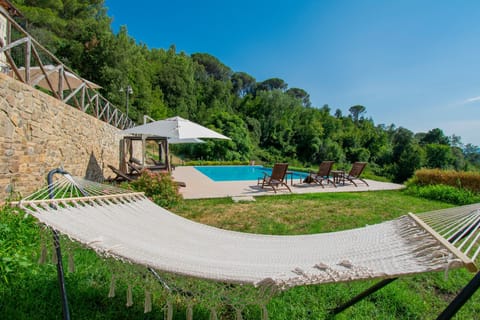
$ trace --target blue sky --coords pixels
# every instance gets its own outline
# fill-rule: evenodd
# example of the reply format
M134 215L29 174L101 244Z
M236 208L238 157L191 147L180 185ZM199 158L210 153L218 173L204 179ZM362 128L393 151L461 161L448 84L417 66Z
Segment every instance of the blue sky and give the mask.
M188 54L203 52L211 54L235 71L244 71L260 81L275 77L282 78L289 86L305 89L310 95L314 106L330 105L333 113L337 108L347 115L349 107L358 104L366 106L366 116L373 118L376 124L395 124L420 133L439 127L447 135L458 134L464 143L480 144L480 1L414 0L329 0L253 0L233 1L212 0L154 1L138 0L134 2L123 0L105 0L109 16L113 18L113 31L118 31L119 26L126 26L130 36L152 48L167 48L172 45Z

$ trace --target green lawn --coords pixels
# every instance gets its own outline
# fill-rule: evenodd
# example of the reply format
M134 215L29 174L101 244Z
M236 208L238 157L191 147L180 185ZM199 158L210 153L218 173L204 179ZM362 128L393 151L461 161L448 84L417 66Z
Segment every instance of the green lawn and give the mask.
M234 203L229 199L187 200L171 211L190 219L222 228L247 232L270 234L303 234L334 231L353 228L392 219L409 212L423 212L452 206L444 203L426 200L406 195L400 191L382 191L376 192L265 196L256 198L255 202ZM75 250L76 273L67 273L67 283L72 319L163 319L164 313L165 296L156 294L153 303L153 312L143 314L143 287L139 284L145 277L150 277L143 268L120 263L108 262L97 257L91 250ZM473 275L463 270L452 270L445 279L444 274L432 273L401 278L358 304L340 314L336 319L434 319ZM0 319L61 319L61 311L55 267L52 263L41 265L21 266L7 274L8 283L0 282ZM274 296L267 306L270 319L322 319L326 317L327 310L345 301L372 285L376 281L361 281L353 283L309 286L294 288ZM10 233L0 230L0 244L14 232L16 239L20 237L26 248L23 252L32 261L36 261L39 254L39 231L32 221L21 216L12 216L9 210L4 209L0 215L0 226L7 226ZM475 319L480 312L478 292L459 312L457 319ZM166 278L191 291L207 288L209 284L166 276ZM194 319L209 319L208 303L194 300ZM117 285L116 298L107 298L111 273L124 275ZM125 308L126 278L134 287L134 306ZM258 306L248 306L242 313L244 319L259 319L260 313ZM234 310L230 307L220 308L222 318L234 320ZM185 307L177 305L174 319L185 319ZM235 287L226 286L226 290L236 290ZM29 247L29 243L35 244L34 248Z

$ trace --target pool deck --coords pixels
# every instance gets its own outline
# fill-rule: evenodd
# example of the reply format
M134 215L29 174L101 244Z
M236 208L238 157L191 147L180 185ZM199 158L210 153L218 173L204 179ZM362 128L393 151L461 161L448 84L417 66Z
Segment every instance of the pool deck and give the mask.
M263 189L257 185L257 181L216 182L208 178L193 167L187 166L181 166L172 171L173 178L177 181L181 181L186 183L186 187L180 188L180 192L185 199L219 198L226 197L236 197L248 199L249 197L269 195L275 195L274 191L270 188ZM366 191L389 190L396 190L404 188L404 185L376 181L364 179L368 182L369 186L359 182L357 187L350 183L341 184L337 184L337 188L330 184L326 185L323 189L319 184L312 184L302 183L299 179L293 180L293 186L290 185L290 179L288 179L288 183L293 193L297 194L310 193L333 192L353 192ZM289 191L284 187L278 190L276 194L289 194Z

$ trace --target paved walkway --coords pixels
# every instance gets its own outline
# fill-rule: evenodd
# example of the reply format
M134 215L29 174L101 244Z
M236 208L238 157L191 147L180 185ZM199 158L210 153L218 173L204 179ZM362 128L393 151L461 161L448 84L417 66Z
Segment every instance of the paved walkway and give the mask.
M228 197L247 197L269 195L275 195L271 188L263 189L257 186L257 181L215 182L201 173L193 167L185 166L179 166L171 173L176 181L182 181L186 183L186 187L179 188L181 193L185 199L215 198ZM368 187L359 181L357 188L349 182L344 185L338 183L337 188L330 184L323 188L317 184L312 184L302 183L298 180L294 180L291 188L292 192L297 194L306 193L335 192L375 191L378 190L394 190L403 188L405 186L397 184L381 182L365 179L369 185ZM278 190L277 194L289 194L288 190L285 188ZM290 184L290 178L288 182Z

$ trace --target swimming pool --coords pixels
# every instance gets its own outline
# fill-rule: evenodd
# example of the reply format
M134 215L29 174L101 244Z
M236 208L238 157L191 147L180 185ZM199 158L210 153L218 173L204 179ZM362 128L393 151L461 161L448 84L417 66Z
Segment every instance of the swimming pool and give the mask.
M196 169L209 178L214 181L241 181L256 180L264 177L264 173L271 175L272 169L261 166L255 166L246 165L242 166L194 166L195 170ZM309 174L305 173L292 171L293 180L297 180L305 178ZM287 175L287 178L290 179L290 175Z

